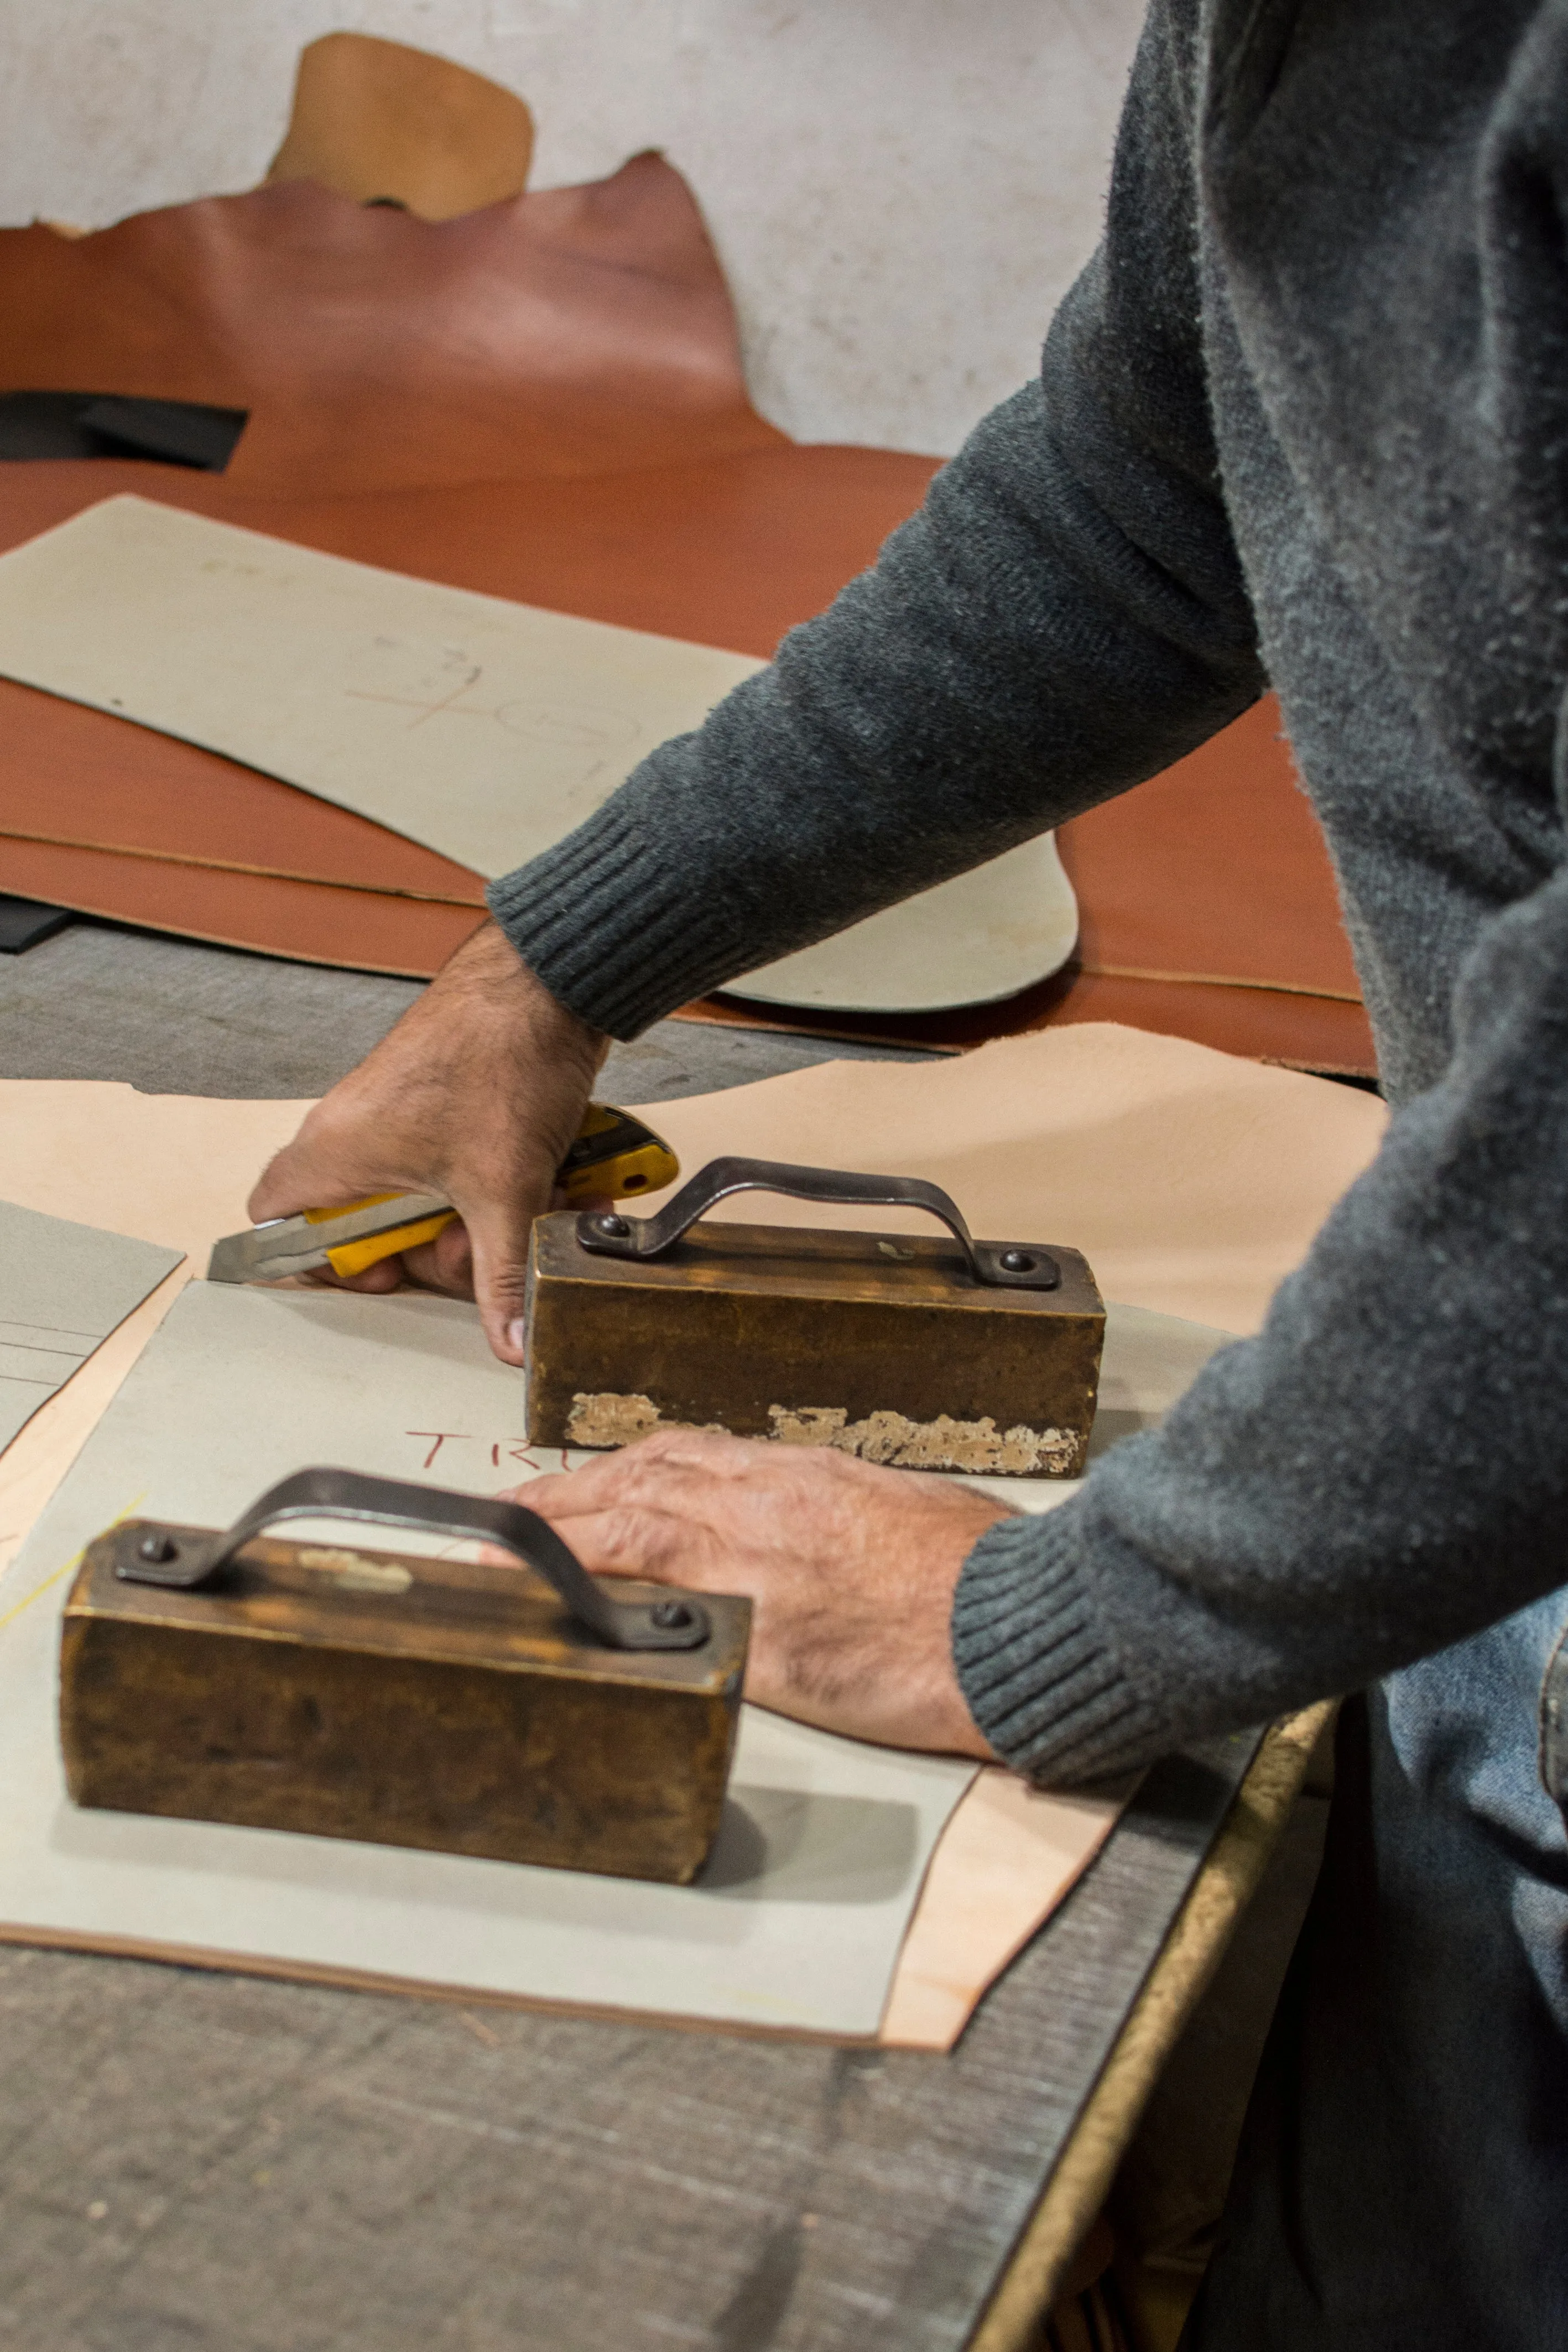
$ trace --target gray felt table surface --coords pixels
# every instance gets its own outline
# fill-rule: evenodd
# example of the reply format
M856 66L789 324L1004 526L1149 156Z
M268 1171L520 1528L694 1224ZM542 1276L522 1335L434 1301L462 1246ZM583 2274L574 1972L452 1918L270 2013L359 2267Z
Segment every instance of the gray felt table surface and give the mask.
M745 2352L955 2352L970 2334L1201 1863L1253 1749L1236 1738L1157 1768L1085 1879L994 1989L950 2056L839 2049L329 1990L68 1953L0 1948L0 2345L34 2352L590 2352L673 2345ZM266 1097L317 1093L362 1054L415 992L410 984L292 966L81 924L0 970L0 1076L122 1077L149 1088ZM709 1089L844 1052L813 1041L666 1023L612 1064L605 1093L644 1101Z
M355 1066L421 992L421 982L295 963L82 921L20 956L0 956L0 1078L119 1079L146 1091L281 1100L317 1096ZM604 1099L644 1103L715 1091L835 1058L925 1059L923 1053L692 1022L664 1021L631 1045L614 1045L599 1086Z

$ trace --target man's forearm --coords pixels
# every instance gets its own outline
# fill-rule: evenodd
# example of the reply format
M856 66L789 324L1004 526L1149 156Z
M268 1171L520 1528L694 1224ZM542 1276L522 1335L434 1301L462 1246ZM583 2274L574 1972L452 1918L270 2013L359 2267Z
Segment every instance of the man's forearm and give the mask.
M1333 1213L1304 1265L1281 1286L1262 1333L1216 1356L1159 1431L1130 1440L1097 1465L1082 1495L1043 1518L1004 1522L976 1545L956 1592L953 1634L960 1678L977 1723L1008 1760L1049 1778L1079 1778L1147 1760L1185 1738L1266 1718L1290 1706L1360 1685L1508 1615L1568 1579L1563 1402L1568 1396L1568 874L1493 920L1468 965L1456 998L1458 1045L1446 1079L1397 1114L1379 1158Z
M1141 551L1124 550L1120 581L1074 562L1070 497L1045 519L1061 461L1038 384L995 414L934 487L928 504L824 617L788 637L774 666L731 694L700 731L661 747L596 815L556 848L491 887L491 910L556 995L597 1026L626 1037L684 1001L992 857L1168 764L1254 701L1263 686L1243 611L1210 617L1207 642L1176 642L1142 600L1150 568Z

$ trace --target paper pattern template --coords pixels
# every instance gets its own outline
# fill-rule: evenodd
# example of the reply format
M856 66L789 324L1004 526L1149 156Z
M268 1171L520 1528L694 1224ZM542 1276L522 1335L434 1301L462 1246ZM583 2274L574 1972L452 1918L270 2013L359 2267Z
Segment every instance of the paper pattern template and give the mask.
M753 657L460 590L338 557L126 494L104 500L0 558L0 674L196 743L349 808L489 877L510 870L564 837L662 741L696 727L732 687L766 666ZM737 986L768 1003L915 1012L1006 997L1061 967L1077 939L1077 905L1051 836L1042 836L759 971Z
M747 1708L731 1782L731 1807L702 1888L687 1890L370 1845L74 1809L64 1793L55 1719L57 1622L72 1560L93 1534L127 1511L223 1525L275 1478L314 1460L491 1491L562 1459L529 1452L521 1437L521 1378L491 1359L471 1308L414 1294L384 1298L189 1285L110 1407L0 1590L0 1782L9 1792L0 1833L0 1920L18 1925L465 1986L489 1992L852 2036L874 2035L931 1851L975 1770L964 1762L870 1748Z
M126 494L102 501L0 559L0 672L26 683L184 738L347 806L489 877L507 871L564 837L661 741L695 727L731 688L764 666L754 658L458 590L333 556Z
M47 1215L0 1199L0 1449L8 1444L33 1414L50 1400L95 1349L181 1263L181 1252Z
M762 1003L867 1012L913 1013L1005 999L1058 970L1071 953L1078 937L1078 904L1051 835L1044 835L791 955L727 984L730 992Z
M58 1612L81 1544L126 1511L225 1524L269 1481L316 1458L484 1491L575 1459L528 1448L519 1433L520 1378L489 1357L471 1307L412 1293L380 1298L193 1284L184 1290L0 1586L0 1773L13 1798L0 1822L0 1932L120 1948L207 1954L295 1972L375 1976L486 1994L689 2016L767 2028L949 2047L985 1987L1091 1861L1116 1816L1114 1801L1038 1796L961 1761L879 1750L745 1708L726 1827L702 1887L687 1890L205 1824L77 1811L65 1795L54 1717ZM1105 1442L1158 1416L1226 1336L1136 1309L1113 1309L1107 1349ZM976 1480L1031 1510L1056 1507L1074 1486ZM376 1545L429 1541L378 1528Z

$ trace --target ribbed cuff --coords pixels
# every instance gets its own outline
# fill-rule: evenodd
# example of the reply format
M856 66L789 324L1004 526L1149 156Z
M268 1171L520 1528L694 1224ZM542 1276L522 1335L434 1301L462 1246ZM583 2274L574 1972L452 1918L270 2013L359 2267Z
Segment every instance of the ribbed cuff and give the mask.
M1049 1513L1005 1517L988 1529L967 1558L956 1594L951 1625L957 1677L976 1722L997 1752L1014 1769L1040 1780L1090 1780L1147 1760L1160 1748L1159 1725L1133 1690L1097 1628L1084 1570L1080 1513L1071 1502Z
M612 801L559 845L490 885L486 897L491 911L529 968L558 1000L590 1025L626 1042L685 1002L713 989L753 963L737 914L711 890L684 883Z

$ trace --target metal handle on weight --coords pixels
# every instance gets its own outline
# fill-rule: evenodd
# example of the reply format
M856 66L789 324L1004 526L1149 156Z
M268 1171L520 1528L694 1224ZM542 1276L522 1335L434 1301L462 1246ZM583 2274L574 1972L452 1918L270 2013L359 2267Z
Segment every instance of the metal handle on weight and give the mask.
M1035 1246L976 1241L956 1202L943 1189L927 1180L862 1174L737 1157L723 1157L707 1163L653 1219L628 1218L616 1212L581 1212L577 1218L577 1241L585 1251L637 1262L661 1258L718 1201L743 1191L759 1190L826 1204L909 1207L938 1217L962 1248L975 1281L987 1286L1051 1290L1060 1285L1060 1268L1048 1254Z
M686 1594L650 1603L613 1600L543 1518L517 1504L319 1466L299 1472L267 1489L226 1532L215 1533L130 1522L116 1532L115 1574L124 1580L192 1591L215 1583L244 1545L270 1525L290 1518L331 1517L493 1542L545 1577L574 1617L607 1647L626 1651L685 1650L700 1646L709 1636L708 1614Z

